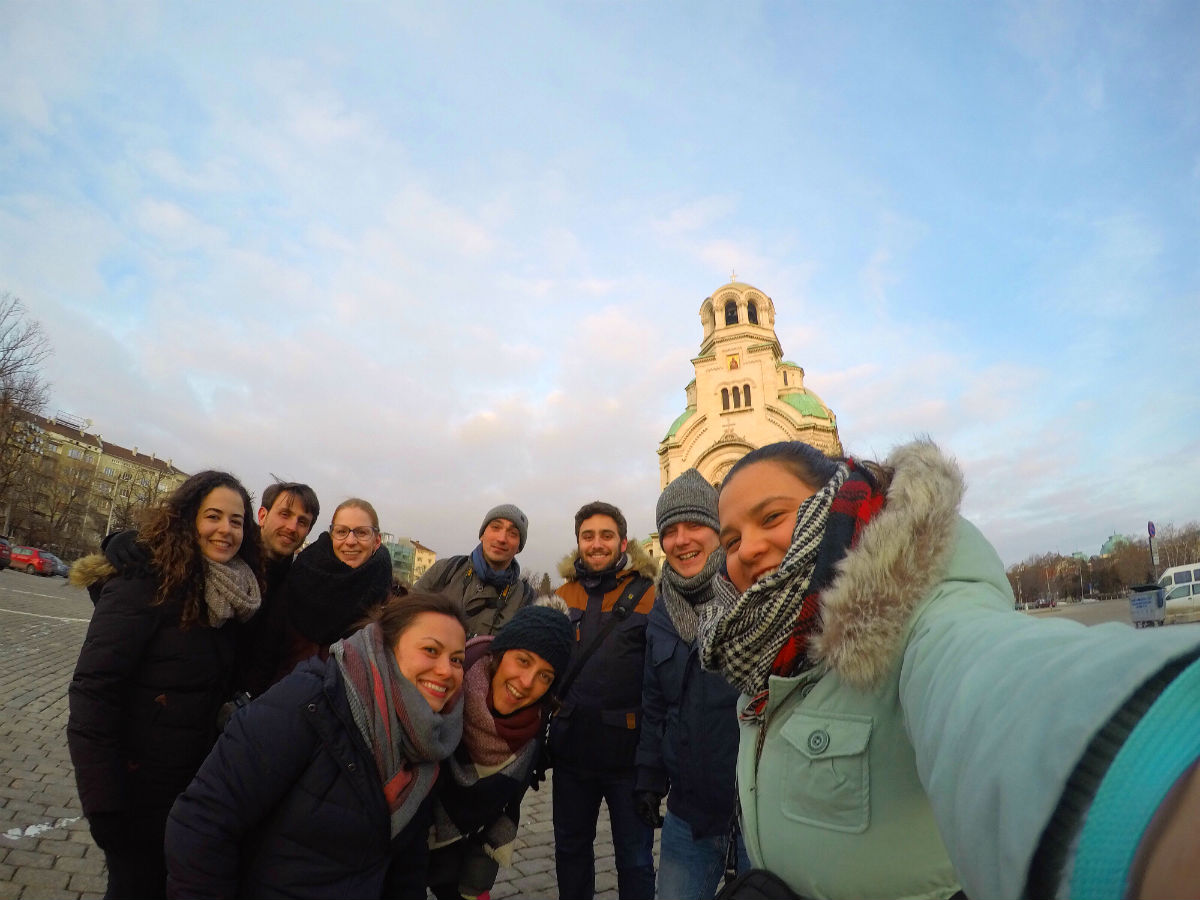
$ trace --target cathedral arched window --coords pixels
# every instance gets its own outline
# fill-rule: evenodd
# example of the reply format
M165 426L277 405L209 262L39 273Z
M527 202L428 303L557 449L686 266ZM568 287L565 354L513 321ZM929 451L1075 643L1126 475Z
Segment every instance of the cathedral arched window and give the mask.
M737 387L735 386L732 391L733 406L736 410L741 407L741 394Z
M788 377L787 372L788 371L784 370L783 375L783 381L785 386L789 385L788 384Z
M749 324L759 324L757 307L755 301L749 301L747 305L748 318Z
M743 392L744 404L747 408L751 406L751 402L750 387L748 383L743 386Z
M730 407L730 402L729 391L727 388L723 388L721 392L722 396L722 409L727 411Z
M736 302L733 300L728 300L725 305L725 325L732 325L738 323L738 314Z

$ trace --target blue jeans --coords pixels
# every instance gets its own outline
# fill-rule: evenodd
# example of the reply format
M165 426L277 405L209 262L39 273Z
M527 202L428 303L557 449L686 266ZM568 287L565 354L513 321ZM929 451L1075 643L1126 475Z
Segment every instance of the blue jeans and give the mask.
M597 822L602 798L608 805L613 841L620 900L654 900L653 831L636 816L633 798L636 770L592 771L556 765L553 771L553 817L556 869L559 897L563 900L591 900L595 892L595 866L594 849Z
M657 896L666 900L713 900L725 868L728 834L695 839L688 823L667 810L660 840L660 864L658 876ZM750 862L739 830L737 841L737 864L739 873L749 870Z

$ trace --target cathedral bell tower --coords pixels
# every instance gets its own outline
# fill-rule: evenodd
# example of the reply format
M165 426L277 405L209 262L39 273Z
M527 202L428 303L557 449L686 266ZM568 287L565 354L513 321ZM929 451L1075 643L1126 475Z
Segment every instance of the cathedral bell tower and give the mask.
M696 375L686 388L687 409L671 424L657 451L660 459L660 489L688 468L696 467L708 481L717 485L735 462L751 449L782 440L800 439L831 455L841 456L842 449L833 412L804 383L804 368L784 359L775 328L775 307L772 299L748 284L732 280L703 301L699 313L704 333L698 355L692 361Z

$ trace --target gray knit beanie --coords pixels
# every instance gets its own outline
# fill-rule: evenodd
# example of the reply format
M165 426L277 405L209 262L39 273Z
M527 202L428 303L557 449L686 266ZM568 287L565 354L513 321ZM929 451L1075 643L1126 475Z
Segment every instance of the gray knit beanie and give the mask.
M574 630L566 610L566 605L556 598L548 598L533 605L522 607L507 624L502 627L491 643L490 652L498 656L511 649L524 649L539 655L554 668L556 680L562 678L569 664L574 643Z
M516 527L520 535L518 553L524 548L528 535L528 521L526 516L515 504L501 504L488 511L484 518L477 537L482 537L484 531L493 520L501 518L511 521Z
M664 533L672 525L679 522L690 522L706 525L719 533L717 490L706 481L697 469L691 467L667 485L659 497L656 508L656 520L660 544Z

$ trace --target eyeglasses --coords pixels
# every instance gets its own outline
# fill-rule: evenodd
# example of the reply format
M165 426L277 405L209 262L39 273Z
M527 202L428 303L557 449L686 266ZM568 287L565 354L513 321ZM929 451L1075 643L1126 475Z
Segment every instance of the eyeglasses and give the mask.
M336 540L344 540L352 532L359 541L365 542L374 536L376 529L372 526L361 526L353 528L343 525L331 525L330 530L331 536Z

